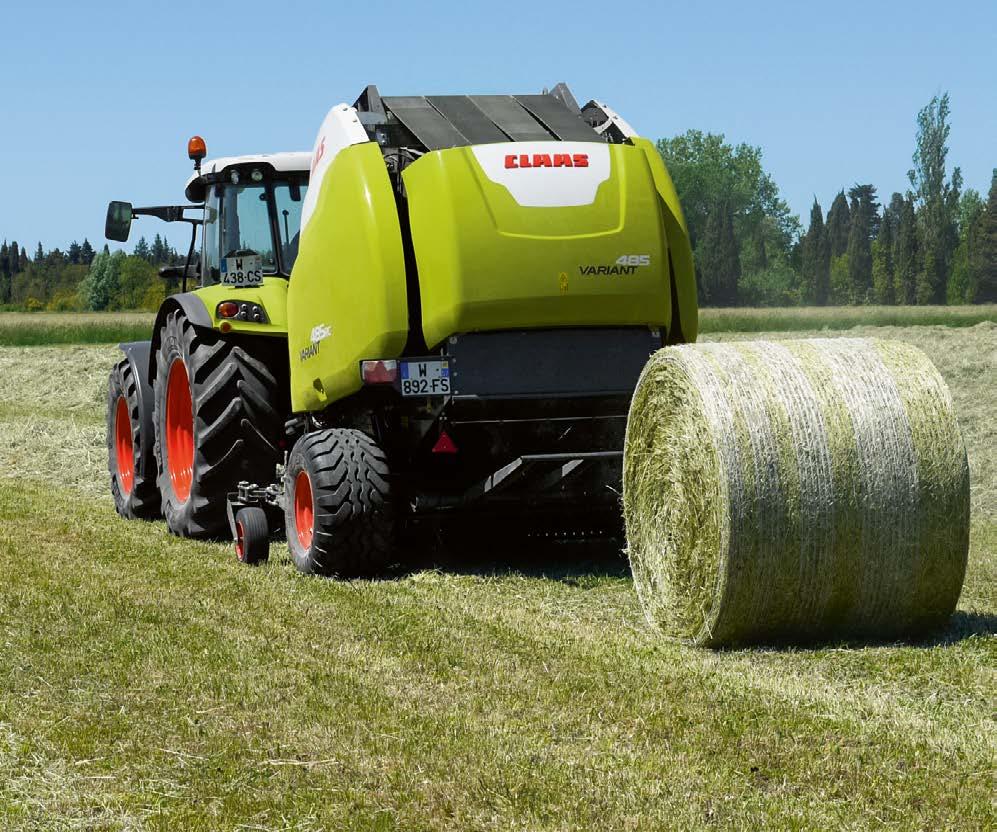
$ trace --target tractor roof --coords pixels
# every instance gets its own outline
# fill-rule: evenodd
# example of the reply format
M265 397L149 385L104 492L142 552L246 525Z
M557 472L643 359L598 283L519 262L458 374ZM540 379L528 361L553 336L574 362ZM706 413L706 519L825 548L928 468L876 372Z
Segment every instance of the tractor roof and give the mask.
M200 172L192 175L186 184L185 191L189 200L200 202L204 199L205 177L222 172L231 166L256 163L269 165L277 172L307 172L310 168L312 153L302 151L300 152L284 152L269 154L253 154L238 156L224 157L205 161Z

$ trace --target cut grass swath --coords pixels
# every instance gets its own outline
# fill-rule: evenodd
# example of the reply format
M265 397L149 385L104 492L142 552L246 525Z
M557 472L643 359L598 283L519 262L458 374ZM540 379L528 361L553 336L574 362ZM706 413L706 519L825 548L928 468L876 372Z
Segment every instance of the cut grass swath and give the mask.
M707 646L856 637L893 638L920 633L945 621L955 608L966 569L969 527L969 478L965 450L945 383L920 350L894 341L836 339L685 346L660 351L645 368L631 407L624 463L624 509L634 582L648 618L670 634Z

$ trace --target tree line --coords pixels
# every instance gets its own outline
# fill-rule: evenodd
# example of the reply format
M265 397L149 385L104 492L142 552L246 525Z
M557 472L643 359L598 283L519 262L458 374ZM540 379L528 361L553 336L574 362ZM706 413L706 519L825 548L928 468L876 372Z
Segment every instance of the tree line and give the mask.
M82 244L74 241L63 251L57 247L47 251L39 241L33 258L15 241L0 244L0 309L28 311L91 311L140 309L155 310L173 287L158 277L158 267L182 262L183 257L158 233L151 244L142 236L128 255L123 251L111 252L106 244L97 253L86 238Z
M960 168L947 172L950 105L948 94L934 97L918 114L913 165L908 174L910 188L881 206L875 185L858 183L836 195L826 215L815 197L806 233L780 196L772 177L763 169L761 148L726 143L724 136L693 131L658 142L658 149L669 168L685 213L695 253L700 302L704 305L949 304L997 302L997 168L986 199L972 187L964 190Z
M724 136L692 130L656 144L669 169L682 204L694 250L700 304L712 306L766 306L868 304L953 304L997 302L997 168L986 198L972 188L964 189L960 168L947 169L950 106L948 93L935 97L919 112L908 189L881 204L875 185L860 182L838 192L826 213L815 197L806 231L781 196L775 181L762 165L762 149L745 144L731 145ZM143 236L131 252L95 252L88 240L46 251L40 242L32 258L16 241L0 245L0 309L68 311L85 310L156 309L172 287L158 277L156 267L180 263L184 259L158 233L150 244Z

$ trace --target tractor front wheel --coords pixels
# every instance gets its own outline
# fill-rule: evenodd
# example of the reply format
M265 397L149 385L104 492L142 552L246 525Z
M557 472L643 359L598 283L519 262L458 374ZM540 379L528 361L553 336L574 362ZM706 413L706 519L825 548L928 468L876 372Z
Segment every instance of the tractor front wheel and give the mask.
M274 479L276 465L281 459L286 387L274 369L278 361L261 354L266 345L251 352L245 342L225 338L210 330L195 328L179 309L169 313L161 330L154 390L155 452L163 512L169 529L175 534L193 537L221 537L227 534L226 497L242 481L269 483Z
M127 519L154 519L160 515L160 497L156 480L156 471L152 438L143 427L143 415L140 411L139 381L128 360L121 360L111 371L108 383L107 414L107 434L108 464L112 494L117 512Z
M334 575L344 578L375 575L390 565L395 556L395 515L386 456L373 439L356 429L329 429L307 434L296 443L290 455L285 473L285 527L291 556L299 571L310 574Z

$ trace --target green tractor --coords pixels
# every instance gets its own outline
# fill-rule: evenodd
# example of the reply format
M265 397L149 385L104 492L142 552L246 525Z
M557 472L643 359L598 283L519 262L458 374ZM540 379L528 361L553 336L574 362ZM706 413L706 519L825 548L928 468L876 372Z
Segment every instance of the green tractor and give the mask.
M267 559L270 538L283 527L294 563L304 572L350 576L375 573L396 560L399 531L460 518L476 525L490 517L518 529L579 534L618 528L621 454L629 400L646 359L662 345L696 340L696 289L689 238L672 182L654 146L601 101L580 107L564 84L540 95L383 97L370 85L353 105L337 105L327 114L312 151L203 160L207 152L198 136L187 147L196 169L185 190L190 204L141 208L114 201L108 208L106 236L126 241L133 217L145 215L193 225L187 266L163 270L185 286L161 305L150 341L125 344L108 383L108 446L112 493L119 513L128 518L164 518L173 534L213 538L232 534L240 560L251 563Z

